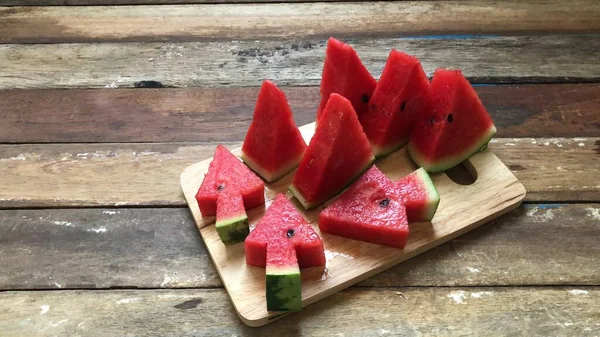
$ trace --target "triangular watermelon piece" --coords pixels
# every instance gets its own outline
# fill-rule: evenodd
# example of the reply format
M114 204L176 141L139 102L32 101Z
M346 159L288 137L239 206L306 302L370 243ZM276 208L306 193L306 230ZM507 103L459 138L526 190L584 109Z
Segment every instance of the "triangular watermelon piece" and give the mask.
M290 186L290 190L306 209L316 207L337 194L356 179L374 160L370 145L364 133L350 102L339 94L332 94L317 126L313 136Z
M408 152L414 161L429 172L440 172L455 166L475 153L487 144L496 132L493 121L470 83L465 79L460 70L453 70L437 69L431 83L431 107L429 112L419 117L413 129L408 147Z
M299 163L306 148L306 144L301 135L293 119L291 110L285 95L275 84L268 80L263 82L257 101L252 122L249 128L242 147L241 157L248 166L269 182L276 180L294 169Z
M414 57L396 50L391 50L381 76L370 101L368 112L361 116L360 121L367 136L372 146L374 155L379 156L385 155L399 148L408 142L415 118L426 111L427 107L429 91L429 81L418 59Z
M311 225L307 223L291 202L282 194L278 194L273 202L255 228L245 240L246 263L253 266L266 267L266 287L267 309L271 311L296 311L301 309L301 281L299 268L315 267L325 265L324 247L322 241Z
M440 199L438 192L429 175L423 168L420 168L394 183L397 192L402 196L409 222L416 222L431 221L438 207Z
M408 222L402 196L397 193L393 183L374 165L356 182L320 213L319 218L319 227L322 232L362 241L399 248L404 248L409 232Z
M264 182L258 177L224 146L218 145L208 170L196 195L196 199L203 217L217 215L218 226L217 231L225 245L243 241L248 232L247 223L244 218L246 209L251 209L264 204ZM243 202L239 202L240 196Z
M368 111L368 104L374 90L377 82L369 72L361 61L354 49L350 46L332 37L328 41L320 88L321 100L317 113L317 123L332 93L337 93L348 99L359 117Z

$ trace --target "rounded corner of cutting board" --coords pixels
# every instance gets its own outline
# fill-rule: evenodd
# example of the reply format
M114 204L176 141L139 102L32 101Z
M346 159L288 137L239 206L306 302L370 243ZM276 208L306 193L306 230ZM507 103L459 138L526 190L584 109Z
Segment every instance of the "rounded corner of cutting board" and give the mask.
M246 325L250 327L260 327L265 325L269 323L271 320L270 321L267 315L267 317L263 317L255 318L247 317L240 313L236 307L236 312L241 321Z

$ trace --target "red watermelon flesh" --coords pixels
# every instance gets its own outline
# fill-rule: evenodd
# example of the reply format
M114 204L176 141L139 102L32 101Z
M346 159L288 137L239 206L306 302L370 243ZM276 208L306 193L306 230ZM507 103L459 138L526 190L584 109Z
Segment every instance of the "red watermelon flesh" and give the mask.
M412 132L408 147L408 152L414 161L429 172L440 172L455 166L475 153L487 144L496 131L493 121L470 83L465 79L460 70L453 70L437 69L431 83L431 107L429 112L418 118Z
M392 152L408 142L415 118L426 112L429 92L429 81L418 59L393 49L389 55L381 76L369 104L369 111L360 117L360 121L367 136L372 146L374 155L381 156Z
M374 160L370 145L364 133L352 106L348 100L337 94L332 94L317 126L313 136L290 186L290 190L305 208L311 208L319 205L334 196L355 180Z
M317 123L332 93L337 93L348 99L359 117L368 111L368 104L374 90L377 82L366 68L352 47L334 38L330 38L328 41L320 88L321 100L317 113Z
M267 309L271 311L296 311L301 309L301 282L299 268L325 266L325 259L323 243L310 224L308 224L295 208L293 204L282 194L278 194L273 202L255 228L245 240L246 263L253 266L266 267L266 287Z
M397 192L402 196L409 222L414 222L431 221L438 207L440 199L438 192L429 175L423 168L422 167L405 177L394 183Z
M374 165L356 182L351 186L331 204L320 213L319 220L319 227L322 232L367 242L394 247L402 249L405 245L409 232L406 210L403 204L403 197L397 193L393 183Z
M264 204L264 182L259 178L225 147L218 144L212 161L196 196L199 207L203 216L214 216L216 213L217 200L225 189L231 189L240 191L245 209L251 209Z
M241 157L248 166L269 182L276 180L294 169L299 163L306 148L306 145L293 119L291 110L285 95L275 84L268 80L263 82L258 98L254 112L253 120L249 128L242 147Z

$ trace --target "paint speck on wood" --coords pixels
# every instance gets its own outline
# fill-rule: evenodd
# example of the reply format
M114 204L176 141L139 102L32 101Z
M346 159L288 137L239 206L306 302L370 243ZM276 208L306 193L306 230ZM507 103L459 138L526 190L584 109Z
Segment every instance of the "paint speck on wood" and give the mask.
M176 308L182 310L194 309L195 308L204 301L203 300L202 298L196 298L178 304L174 306Z

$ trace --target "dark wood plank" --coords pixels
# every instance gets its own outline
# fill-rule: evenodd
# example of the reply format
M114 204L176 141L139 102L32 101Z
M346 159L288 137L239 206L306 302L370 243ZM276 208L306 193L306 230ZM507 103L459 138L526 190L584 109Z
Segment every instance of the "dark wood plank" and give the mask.
M19 208L76 206L185 205L179 182L180 174L187 165L212 157L216 143L105 143L101 144L46 144L0 145L0 175L3 179L0 185L0 208L15 207ZM499 138L492 140L490 147L514 172L527 189L526 201L600 201L600 187L597 180L600 164L600 138ZM224 143L232 148L240 145L236 143Z
M16 90L0 91L0 112L4 121L0 124L0 143L87 142L170 142L242 141L252 116L258 88L245 88L126 89L114 90ZM569 84L543 85L489 86L475 88L498 126L498 137L600 137L600 84ZM299 126L313 121L320 97L318 87L284 87Z
M330 3L231 4L211 5L127 6L75 7L0 7L0 17L4 23L0 27L0 43L30 43L170 41L283 39L296 38L361 37L436 34L490 34L590 32L600 32L600 8L595 0L587 0L528 2L519 1L499 2L477 0L468 2L446 1Z
M599 330L600 289L596 287L563 287L530 288L404 288L369 290L353 288L333 295L306 308L302 311L260 328L245 327L236 316L224 290L147 290L10 292L0 293L0 322L7 336L69 336L73 335L116 336L126 335L193 336L294 336L298 335L321 336L480 336L492 333L504 336L596 336Z
M6 60L0 70L0 89L154 87L183 87L258 86L263 79L275 80L279 85L319 85L326 40L299 40L291 41L188 42L174 43L106 43L98 44L0 45L0 59ZM378 78L391 47L397 48L420 58L427 73L431 74L437 67L460 67L472 83L600 82L600 65L597 61L597 55L600 50L600 35L550 35L545 36L491 37L453 37L378 38L349 41L361 56L368 69Z
M97 209L9 210L0 211L0 271L0 289L60 289L128 287L126 288L173 288L218 287L222 285L187 209L183 208L161 209ZM400 286L587 285L600 285L600 275L596 272L600 261L600 250L596 238L600 236L600 204L534 204L524 206L492 222L363 282L359 286L371 287Z

